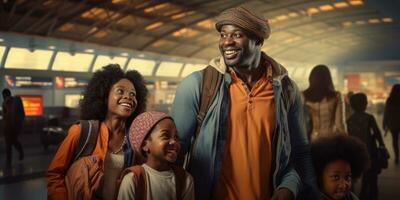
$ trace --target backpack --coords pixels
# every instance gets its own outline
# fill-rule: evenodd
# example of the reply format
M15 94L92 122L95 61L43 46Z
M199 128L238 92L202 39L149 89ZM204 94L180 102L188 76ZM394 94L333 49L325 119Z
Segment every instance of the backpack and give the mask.
M146 200L147 198L147 180L145 170L143 166L139 165L135 165L124 170L122 173L118 182L121 183L124 176L129 173L131 172L135 175L132 181L134 181L135 190L135 195L134 199L137 200ZM177 200L182 200L182 196L185 185L186 178L186 174L185 170L181 168L174 165L172 165L172 169L175 175L175 179L176 197ZM117 188L119 188L119 184Z
M92 153L97 143L97 139L99 130L99 121L95 120L81 120L76 123L80 123L80 133L79 140L75 147L68 169L65 176L65 184L66 186L68 199L92 199L97 195L99 186L102 185L102 179L104 172L101 170L102 166L102 162L98 156L91 156Z
M97 139L98 135L100 122L97 120L78 120L80 121L76 122L80 124L80 134L79 140L76 146L75 147L71 163L82 157L86 156L91 155L97 143Z
M199 111L196 117L197 121L197 125L195 135L191 137L191 142L188 153L185 156L184 161L183 168L187 170L191 168L191 160L194 148L203 122L206 114L210 106L214 99L221 84L223 75L214 68L209 65L202 71L203 75L201 87L201 91L200 104Z

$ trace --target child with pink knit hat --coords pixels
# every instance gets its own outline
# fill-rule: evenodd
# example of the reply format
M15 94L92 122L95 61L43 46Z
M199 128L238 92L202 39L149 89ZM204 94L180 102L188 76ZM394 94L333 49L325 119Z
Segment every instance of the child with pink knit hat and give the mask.
M136 117L131 126L129 132L129 139L131 146L135 153L135 159L136 163L141 164L126 169L123 173L123 178L119 189L118 200L132 199L137 200L147 199L184 200L190 200L194 199L194 189L192 176L183 169L173 164L177 158L180 149L180 145L177 136L177 132L175 124L172 118L165 113L153 111L143 113Z

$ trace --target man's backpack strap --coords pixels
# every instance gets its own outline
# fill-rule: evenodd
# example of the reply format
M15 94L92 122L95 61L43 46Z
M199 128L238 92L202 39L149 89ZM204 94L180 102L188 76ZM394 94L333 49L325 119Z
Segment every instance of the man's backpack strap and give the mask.
M73 156L73 161L77 160L80 157L91 155L97 143L97 139L99 130L99 121L97 120L81 120L77 123L80 123L80 133L79 140L76 147L75 148Z
M204 69L203 74L201 92L200 104L199 111L197 117L197 126L196 135L198 134L201 127L202 123L209 108L216 95L220 85L222 81L222 74L215 69L215 68L211 66L208 66Z
M176 166L173 165L172 168L174 172L175 176L176 192L176 199L178 200L182 200L183 197L182 196L184 189L186 185L186 174L185 170L180 167Z
M184 168L189 169L194 146L201 128L203 121L208 110L211 104L215 98L220 87L222 81L223 75L219 72L213 67L209 65L203 71L203 75L201 87L201 91L200 104L199 111L196 117L197 121L197 125L195 134L192 138L188 153L186 155L184 163Z

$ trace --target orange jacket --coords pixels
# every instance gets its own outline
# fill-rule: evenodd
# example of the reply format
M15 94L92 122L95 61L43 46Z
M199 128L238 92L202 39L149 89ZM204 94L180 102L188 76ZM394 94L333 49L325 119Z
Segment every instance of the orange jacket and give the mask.
M67 198L67 193L65 183L65 176L67 172L68 168L71 164L71 159L77 143L79 141L80 125L76 124L71 126L67 136L64 140L60 146L53 159L49 167L47 175L47 182L48 195L49 199L66 200ZM108 142L109 136L108 129L105 123L103 121L100 126L100 131L97 139L97 143L92 155L97 155L101 161L104 161L105 157L108 147ZM104 170L104 164L101 169Z

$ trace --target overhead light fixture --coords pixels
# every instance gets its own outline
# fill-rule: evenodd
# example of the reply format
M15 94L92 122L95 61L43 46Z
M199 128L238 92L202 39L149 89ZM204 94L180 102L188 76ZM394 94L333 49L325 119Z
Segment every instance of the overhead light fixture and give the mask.
M277 16L276 19L279 21L283 21L288 19L288 16L286 15L279 15L281 16Z
M146 56L143 54L140 54L137 56L142 58Z
M362 25L366 24L366 22L362 20L358 20L360 21L356 21L357 26L358 25Z
M338 3L334 3L334 7L339 8L344 8L349 6L348 3L344 2L336 2Z
M363 5L363 1L361 0L350 0L349 3L354 6L356 6Z
M2 38L0 38L0 42L4 42L4 39Z
M343 22L342 25L345 27L349 27L353 25L353 23L349 21L345 21L347 22Z
M382 18L382 21L386 23L394 22L393 21L393 19L391 18Z
M322 11L329 11L334 10L334 7L332 5L328 4L324 5L319 6L319 9Z
M85 49L84 52L91 53L95 52L94 51L94 49Z
M308 8L307 11L308 14L314 14L319 13L319 10L317 8L311 7L312 8Z
M294 12L292 12L288 14L289 16L290 17L294 17L292 18L297 17L298 17L298 13Z
M54 46L48 46L48 48L53 50L57 47Z
M120 54L123 56L129 56L129 54L125 52Z
M157 22L153 23L145 27L145 30L150 30L155 29L163 25L163 22Z
M376 19L369 19L368 21L369 23L374 24L380 23L380 20L375 18Z

